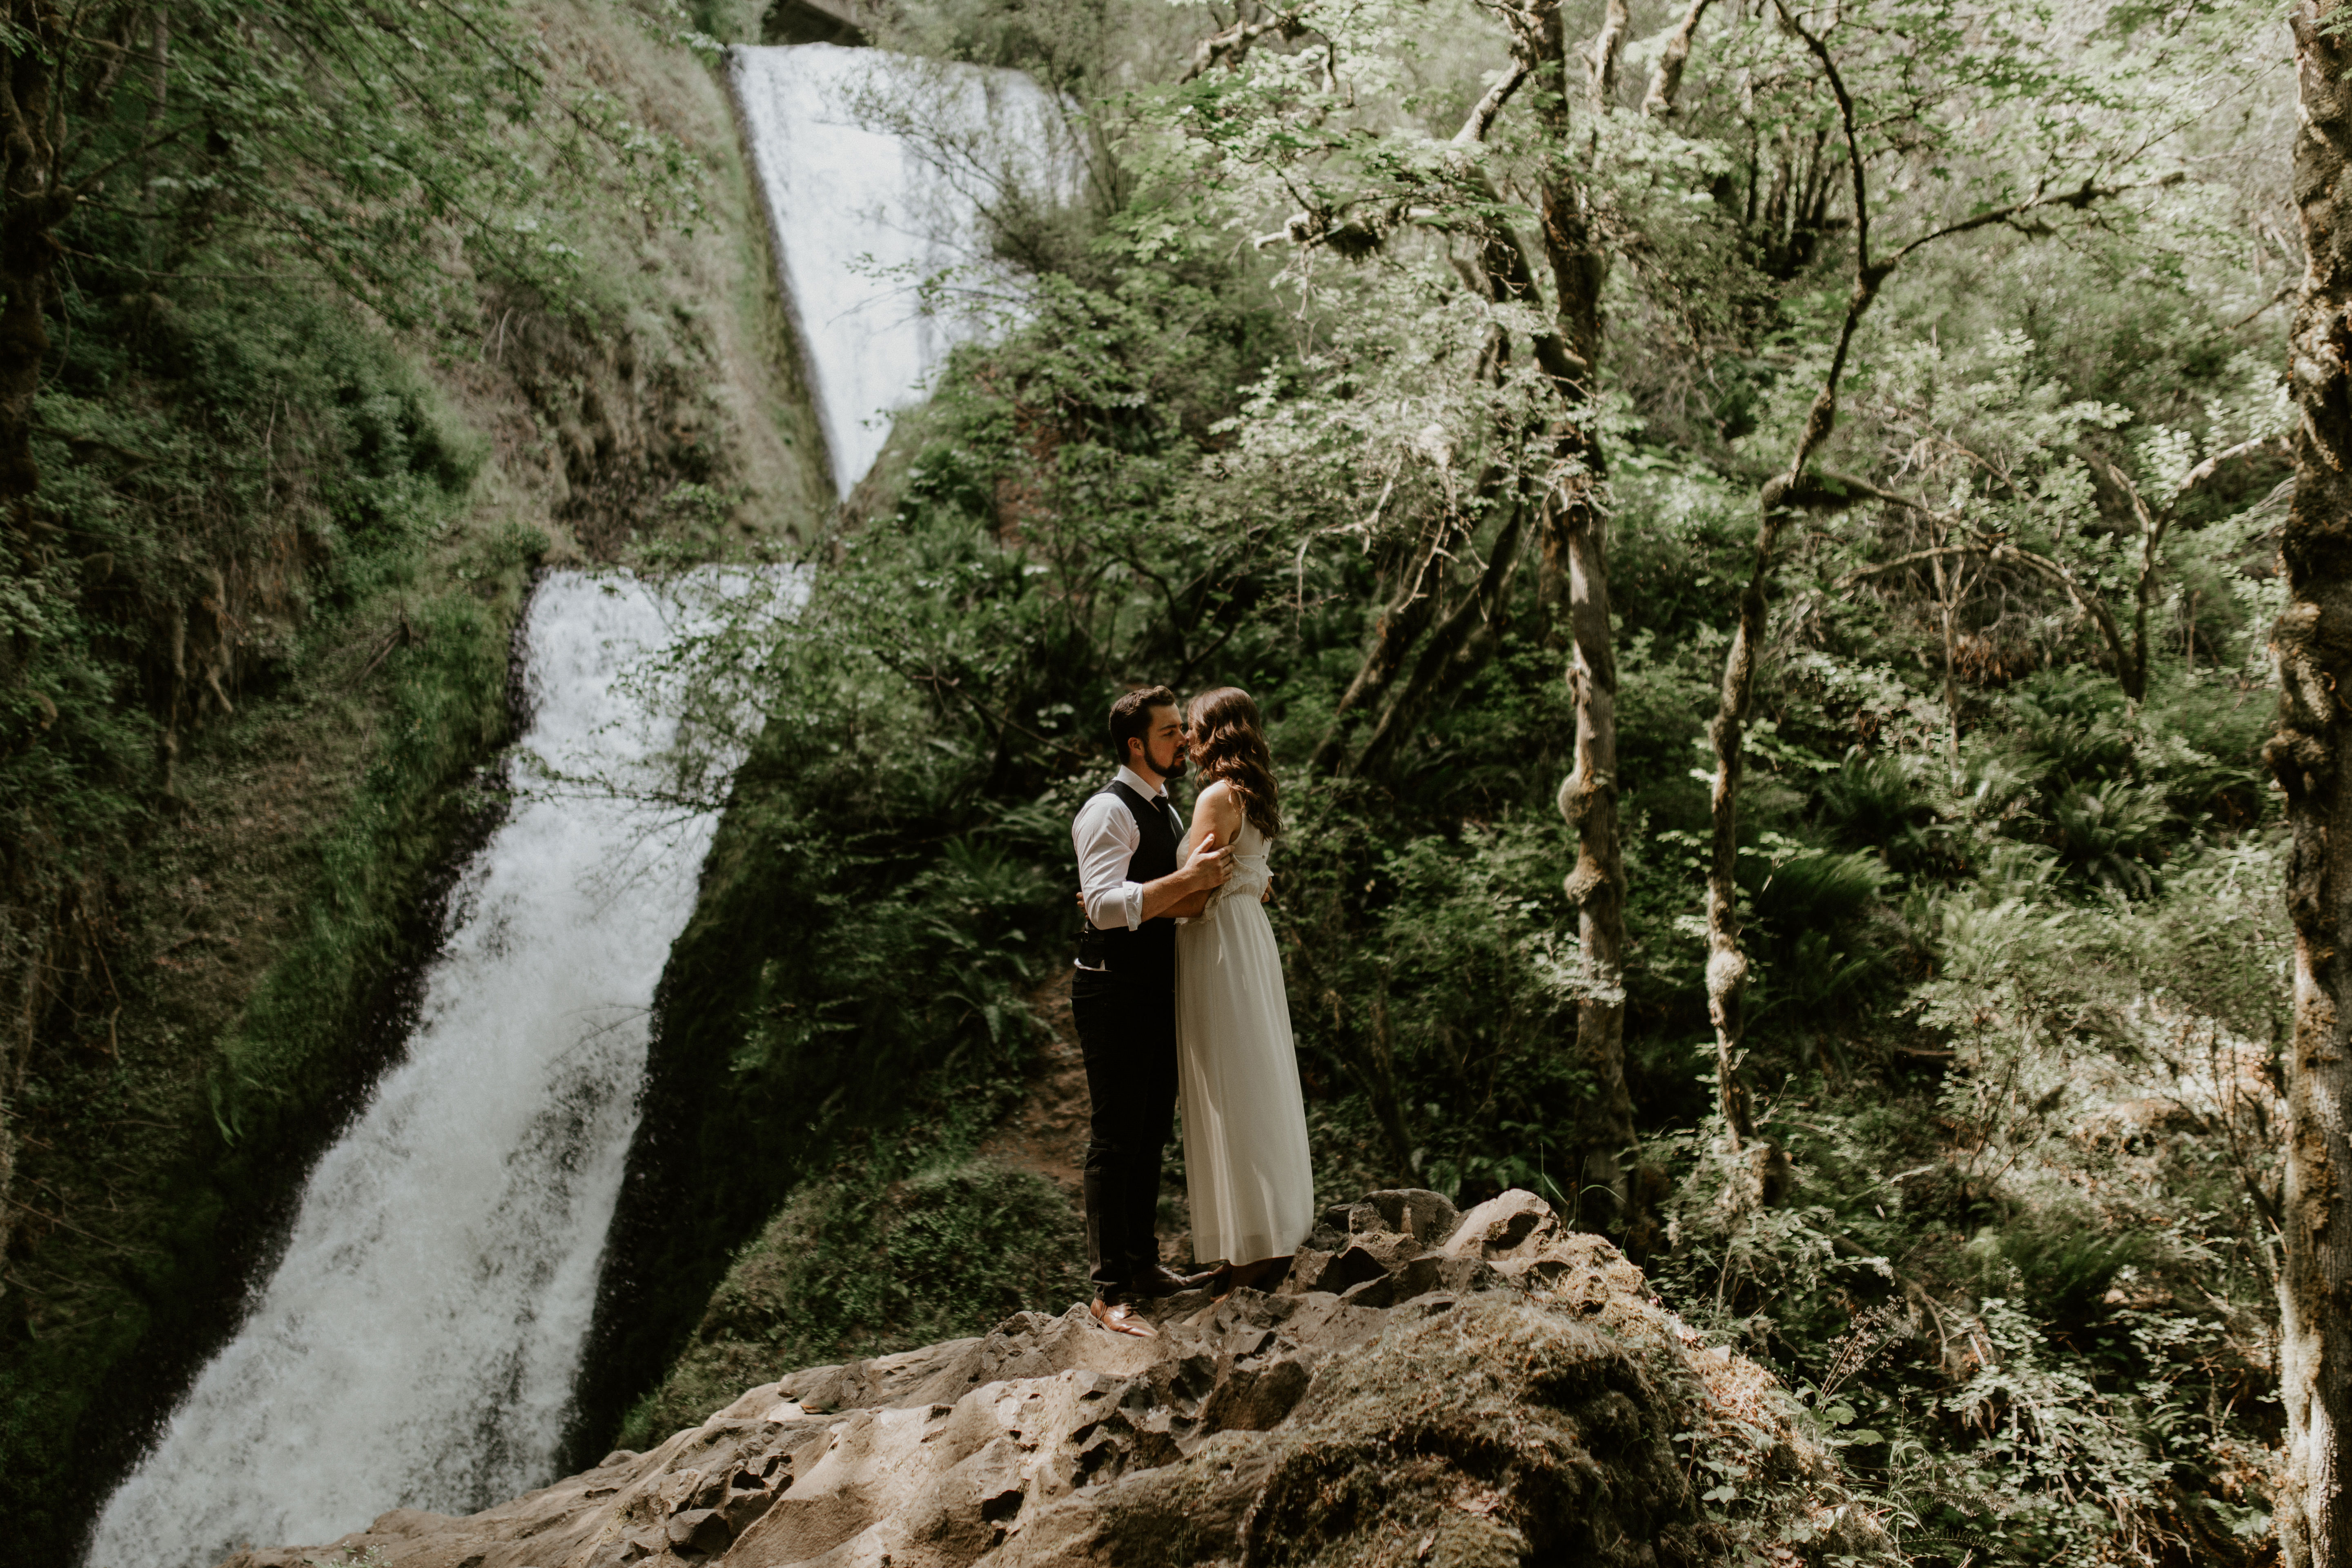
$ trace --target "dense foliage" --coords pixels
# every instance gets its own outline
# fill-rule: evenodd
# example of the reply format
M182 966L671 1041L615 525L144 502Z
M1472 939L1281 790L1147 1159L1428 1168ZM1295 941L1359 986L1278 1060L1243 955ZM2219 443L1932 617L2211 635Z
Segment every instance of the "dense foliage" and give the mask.
M1018 1065L1023 1005L1067 929L1039 871L1066 863L1063 823L1102 766L1098 715L1126 681L1245 685L1267 711L1288 797L1276 899L1322 1183L1333 1193L1410 1182L1470 1199L1517 1184L1622 1235L1679 1310L1772 1363L1921 1561L2257 1561L2265 1551L2273 1447L2278 1052L2284 1021L2276 812L2254 755L2273 710L2263 655L2284 479L2275 306L2294 271L2273 181L2285 105L2284 38L2232 12L2037 11L1986 31L1941 5L1635 13L1624 58L1653 74L1682 18L1698 17L1672 113L1643 112L1633 74L1599 94L1534 73L1478 141L1454 135L1511 58L1511 15L1468 5L1243 13L1194 58L1108 56L1069 80L1121 172L1086 212L1003 237L1041 276L995 347L963 354L922 421L902 424L877 500L845 519L789 631L719 637L695 655L723 710L751 698L763 760L734 783L735 822L825 878L886 852L925 879L836 909L827 936L886 973L957 974L920 1028L859 1032L858 1080L966 1082L949 1053ZM1566 418L1594 433L1605 481L1627 928L1625 1072L1639 1121L1630 1214L1565 1160L1605 1089L1570 1045L1595 978L1581 958L1557 791L1574 740L1564 567L1533 532ZM1764 1180L1723 1121L1706 983L1714 714L1742 585L1758 568L1758 489L1801 449L1816 466L1766 557L1735 877L1749 973L1736 1067L1782 1170ZM1603 357L1565 415L1536 353L1556 295L1484 292L1498 234L1529 235L1564 168L1600 240ZM811 977L737 1015L729 1094L758 1098L871 992ZM1386 706L1349 700L1416 582L1472 629L1409 647ZM1885 208L1865 308L1853 310L1856 158ZM1615 6L1565 25L1625 27Z
M5 190L0 211L0 1485L22 1552L68 1561L99 1501L224 1335L308 1165L404 1034L417 959L439 937L439 888L496 804L484 774L508 729L509 634L537 563L635 551L703 558L743 545L744 428L712 413L745 302L683 289L711 279L766 280L709 53L670 6L58 5L0 5ZM796 474L759 473L789 503ZM759 292L754 324L782 313Z

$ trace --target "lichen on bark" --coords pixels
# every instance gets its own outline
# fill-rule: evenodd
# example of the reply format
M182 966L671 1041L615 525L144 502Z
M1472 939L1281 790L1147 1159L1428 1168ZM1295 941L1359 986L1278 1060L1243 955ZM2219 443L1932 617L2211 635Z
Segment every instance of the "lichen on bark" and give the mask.
M2291 836L2284 889L2294 934L2294 1025L2287 1062L2280 1367L2288 1426L2285 1480L2275 1510L2282 1552L2294 1568L2334 1568L2352 1563L2352 1507L2347 1506L2345 1447L2352 1431L2352 1042L2347 1040L2347 943L2352 943L2352 797L2345 764L2352 736L2338 689L2352 674L2352 191L2346 188L2347 145L2352 145L2352 42L2343 32L2352 12L2325 0L2304 0L2293 9L2302 130L2295 140L2294 189L2309 261L2290 341L2290 384L2301 417L2294 440L2297 485L2281 544L2287 600L2272 636L2280 687L2278 728L2265 753L2284 792Z

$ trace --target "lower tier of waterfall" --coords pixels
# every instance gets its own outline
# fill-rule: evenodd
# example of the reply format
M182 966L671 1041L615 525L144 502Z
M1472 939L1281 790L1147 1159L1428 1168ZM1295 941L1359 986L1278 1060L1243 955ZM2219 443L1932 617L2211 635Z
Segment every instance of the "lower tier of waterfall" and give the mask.
M628 671L693 628L700 613L688 600L626 577L557 573L540 584L526 619L527 752L545 767L519 769L513 809L465 873L408 1049L308 1180L280 1263L254 1293L243 1328L199 1376L148 1456L102 1511L89 1568L200 1568L242 1542L329 1542L398 1505L461 1513L546 1481L552 1474L635 1113L651 1002L670 946L690 913L716 812L649 812L610 786L668 747L677 725Z

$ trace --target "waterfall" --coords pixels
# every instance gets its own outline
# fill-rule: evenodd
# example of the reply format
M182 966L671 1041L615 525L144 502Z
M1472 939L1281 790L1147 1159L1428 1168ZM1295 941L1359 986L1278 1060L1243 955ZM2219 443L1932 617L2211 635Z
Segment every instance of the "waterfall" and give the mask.
M730 48L730 72L838 491L845 498L871 468L887 438L888 416L919 399L948 352L1020 310L1021 289L1013 271L991 257L993 219L1017 207L1073 200L1078 171L1066 117L1054 97L1019 71L948 64L866 49L816 44Z
M531 710L524 745L544 763L465 874L407 1051L307 1181L282 1260L254 1296L243 1328L199 1376L149 1456L108 1503L95 1531L89 1568L200 1568L239 1544L331 1541L396 1506L467 1512L550 1479L635 1115L652 998L670 946L690 914L716 812L653 814L605 789L552 780L625 776L675 740L677 721L627 673L706 619L688 590L663 591L629 578L559 572L541 582L527 612L525 673ZM744 582L701 572L703 590Z
M330 1542L397 1506L467 1512L551 1479L635 1118L652 998L671 944L689 917L716 812L677 812L659 820L606 791L525 782L507 818L465 873L408 1049L307 1180L281 1261L252 1294L241 1330L204 1371L96 1523L88 1568L203 1568L240 1544ZM890 415L919 400L950 350L1022 313L1022 287L990 250L997 219L1017 205L1068 201L1077 181L1062 106L1022 74L813 45L730 50L730 73L838 490L845 498L883 449ZM624 577L558 573L541 582L527 615L528 751L547 762L546 779L626 773L671 744L677 723L624 676L640 658L671 647L700 620L685 597Z

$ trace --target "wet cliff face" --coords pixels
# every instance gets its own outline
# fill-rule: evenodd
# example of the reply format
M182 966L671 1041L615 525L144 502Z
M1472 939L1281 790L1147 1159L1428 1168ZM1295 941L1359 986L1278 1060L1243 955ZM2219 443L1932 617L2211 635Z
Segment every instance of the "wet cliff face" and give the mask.
M1539 1199L1517 1191L1461 1216L1435 1193L1388 1191L1330 1211L1280 1292L1178 1296L1154 1307L1158 1339L1111 1335L1076 1307L1060 1316L1022 1312L985 1335L887 1357L786 1373L644 1453L614 1452L590 1471L466 1520L396 1510L334 1547L409 1568L615 1568L631 1563L877 1568L1163 1568L1234 1562L1355 1568L1432 1563L1484 1568L1547 1561L1653 1568L1755 1558L1790 1563L1890 1556L1890 1542L1847 1498L1832 1464L1791 1424L1796 1405L1759 1367L1701 1343L1651 1299L1643 1277L1601 1239L1567 1231ZM319 1548L250 1551L226 1568L296 1568ZM1690 1477L1737 1477L1738 1504L1711 1506Z
M341 1531L400 1499L442 1508L478 1506L551 1475L644 1064L646 1010L672 936L687 917L717 811L650 816L627 798L549 784L533 766L515 765L507 815L467 867L412 1029L363 1105L306 1182L281 1258L252 1293L247 1319L173 1412L159 1444L103 1510L89 1553L93 1564L202 1568L246 1539ZM519 744L565 777L656 778L655 760L677 735L677 715L626 681L636 663L709 623L708 594L750 576L712 571L658 587L611 575L551 572L536 586L520 640L530 706ZM362 1441L341 1428L350 1409L368 1409L374 1427Z

